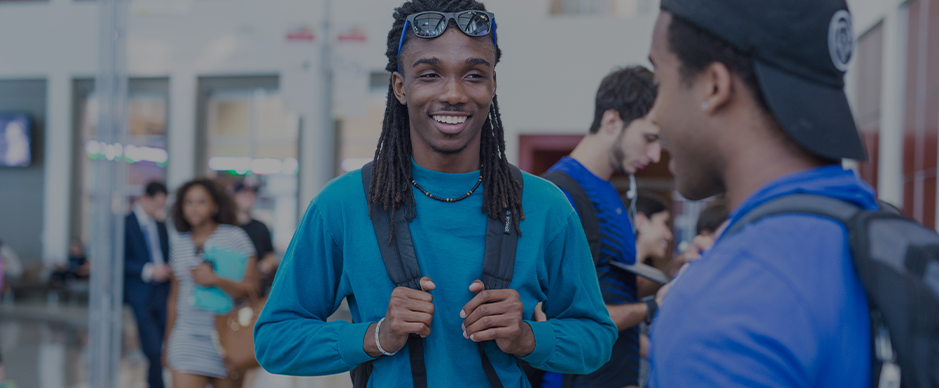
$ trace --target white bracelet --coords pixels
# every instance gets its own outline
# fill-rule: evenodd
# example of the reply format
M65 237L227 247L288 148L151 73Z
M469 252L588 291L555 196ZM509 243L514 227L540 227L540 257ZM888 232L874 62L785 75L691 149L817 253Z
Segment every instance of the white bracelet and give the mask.
M384 350L381 345L379 339L379 333L380 327L385 318L381 318L378 322L376 326L375 333L375 343L380 353L386 356L393 356L398 352L392 352L390 353Z

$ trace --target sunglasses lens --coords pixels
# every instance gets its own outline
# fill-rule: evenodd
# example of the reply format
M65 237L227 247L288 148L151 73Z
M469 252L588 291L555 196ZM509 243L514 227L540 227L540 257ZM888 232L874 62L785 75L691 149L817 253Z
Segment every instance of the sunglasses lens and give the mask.
M416 35L421 38L429 38L436 37L442 34L446 28L446 17L443 15L435 13L425 13L417 15L414 19L414 27Z
M484 36L489 34L491 29L491 19L487 14L480 12L469 11L458 14L457 21L462 31L468 35L473 36Z

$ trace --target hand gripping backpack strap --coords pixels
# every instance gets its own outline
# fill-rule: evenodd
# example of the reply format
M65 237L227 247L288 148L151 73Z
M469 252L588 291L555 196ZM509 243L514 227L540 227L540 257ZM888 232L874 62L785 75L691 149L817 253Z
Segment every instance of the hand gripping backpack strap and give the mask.
M420 290L420 270L411 238L408 222L405 217L403 211L395 211L395 235L390 237L389 219L389 212L375 203L371 208L372 222L376 235L380 252L388 275L396 287L407 287L413 289ZM413 381L415 388L427 388L427 374L424 360L423 341L419 336L411 334L407 340ZM355 388L362 388L366 386L373 368L372 363L368 362L357 367L352 373ZM370 186L372 163L368 163L361 169L363 186L367 201Z
M388 212L377 205L371 208L372 220L383 261L390 278L395 285L419 290L421 275L409 229L409 225L402 212L395 212L395 236L390 236ZM488 219L485 252L482 280L487 289L499 289L506 288L510 285L513 274L518 235L513 225L511 209L505 209L499 220ZM427 378L422 339L418 336L412 334L408 340L408 344L413 381L416 388L427 388ZM485 343L478 343L483 368L492 388L504 388L485 351ZM355 388L365 387L372 369L371 363L366 363L352 371ZM367 198L371 180L371 162L362 168L363 187ZM510 165L514 177L523 184L521 172L517 167Z
M545 179L553 183L570 195L578 214L586 236L588 241L592 256L595 262L599 257L601 244L601 236L599 220L592 202L583 188L569 175L561 171L551 171L541 176Z

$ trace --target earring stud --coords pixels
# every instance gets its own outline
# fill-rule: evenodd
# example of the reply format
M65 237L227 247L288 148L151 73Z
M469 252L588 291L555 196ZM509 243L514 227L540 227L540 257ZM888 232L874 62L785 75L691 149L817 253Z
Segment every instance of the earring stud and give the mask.
M707 111L709 108L709 104L708 102L704 102L701 107L702 111Z

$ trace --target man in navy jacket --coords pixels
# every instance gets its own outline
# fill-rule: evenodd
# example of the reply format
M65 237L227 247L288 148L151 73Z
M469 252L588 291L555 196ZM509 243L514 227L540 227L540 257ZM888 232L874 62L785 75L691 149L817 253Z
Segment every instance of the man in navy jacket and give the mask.
M839 199L868 210L878 209L873 189L841 166L842 158L864 160L866 156L844 91L844 75L854 51L851 15L844 0L728 0L705 2L690 0L662 0L662 11L654 30L650 56L659 86L658 97L650 115L659 122L662 146L669 150L677 189L684 197L696 200L724 193L731 209L730 228L737 226L743 216L765 202L797 192ZM834 220L806 214L787 213L769 216L744 226L738 233L718 236L713 248L688 265L670 285L660 291L660 308L652 326L650 387L838 387L853 388L870 387L870 319L865 292L854 269L844 226Z
M124 301L132 307L137 322L141 347L149 362L148 381L150 388L163 388L162 367L161 357L166 323L166 309L170 286L169 279L172 273L169 264L169 246L166 225L160 221L166 203L167 189L161 182L151 182L146 187L145 194L135 202L132 213L126 216L125 223Z

